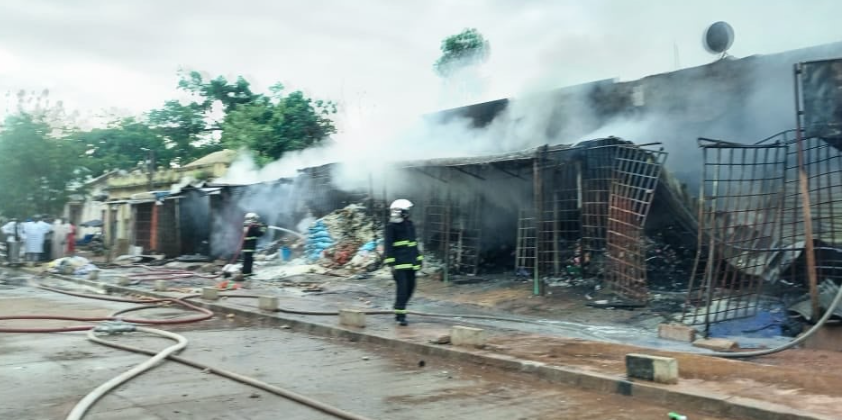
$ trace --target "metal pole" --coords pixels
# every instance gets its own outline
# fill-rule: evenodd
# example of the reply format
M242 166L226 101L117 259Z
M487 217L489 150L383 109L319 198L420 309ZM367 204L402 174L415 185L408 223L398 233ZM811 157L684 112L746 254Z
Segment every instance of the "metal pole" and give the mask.
M534 182L534 197L535 219L535 255L534 268L533 291L534 295L544 295L544 290L543 284L540 279L540 262L541 246L540 241L542 229L542 187L541 166L543 153L545 149L543 147L538 150L533 164Z
M708 231L709 237L709 241L708 258L705 271L706 295L705 328L704 334L706 338L709 337L710 323L710 314L712 310L712 305L714 285L713 279L714 275L713 271L715 254L716 240L716 222L715 218L717 202L719 173L720 169L720 159L717 159L717 165L714 172L714 177L711 189L711 193L710 208L706 222L709 222L711 226ZM704 200L706 175L703 175L701 186L700 200ZM707 149L703 149L705 155L704 162L708 162L707 155ZM707 172L707 165L704 165L704 171ZM717 149L717 153L721 153L721 149ZM703 207L703 202L699 204Z
M821 318L818 291L818 285L814 247L810 193L808 176L806 172L804 158L802 128L801 121L802 113L799 100L800 92L798 81L798 75L802 72L798 63L794 67L794 76L796 115L796 141L797 163L799 178L799 187L802 198L802 208L804 223L805 251L807 276L809 283L812 313L811 320L815 320Z

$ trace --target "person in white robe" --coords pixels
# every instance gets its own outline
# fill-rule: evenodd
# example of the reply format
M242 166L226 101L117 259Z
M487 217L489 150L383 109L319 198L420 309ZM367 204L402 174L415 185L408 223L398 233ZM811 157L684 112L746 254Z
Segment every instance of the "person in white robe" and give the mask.
M69 231L69 225L65 223L65 219L56 219L52 227L53 234L52 237L52 245L51 250L52 254L50 258L54 260L65 257L66 255L66 244Z
M46 236L52 229L50 225L44 222L37 216L34 221L28 222L24 224L24 229L26 253L27 261L31 264L37 263L40 259L44 251L44 244Z

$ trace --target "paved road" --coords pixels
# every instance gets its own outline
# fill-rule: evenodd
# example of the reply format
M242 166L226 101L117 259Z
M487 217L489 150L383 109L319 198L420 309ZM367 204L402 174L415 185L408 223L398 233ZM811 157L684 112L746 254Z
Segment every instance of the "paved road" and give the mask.
M598 395L539 381L527 375L509 373L473 366L462 366L427 358L421 368L418 355L400 354L342 340L325 339L281 329L253 326L235 319L224 318L172 329L186 336L191 342L183 356L251 376L373 419L666 419L667 412L681 407L661 407L639 403L627 397ZM75 403L91 389L148 358L143 356L97 345L86 340L83 333L54 334L0 334L0 418L22 420L63 419ZM328 419L333 418L262 391L168 361L100 400L86 420L234 419ZM0 286L0 315L29 313L90 315L105 314L128 305L76 298L21 286ZM155 350L171 344L165 340L136 333L113 339ZM176 310L163 308L145 312L144 317L172 317ZM688 413L693 420L717 420L694 413ZM13 325L36 326L30 322Z

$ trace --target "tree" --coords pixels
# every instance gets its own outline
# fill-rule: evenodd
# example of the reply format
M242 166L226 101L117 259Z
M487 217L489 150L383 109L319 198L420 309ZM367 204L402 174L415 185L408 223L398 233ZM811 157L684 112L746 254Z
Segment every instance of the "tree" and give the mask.
M282 85L277 84L271 88L272 95L258 97L250 103L238 104L232 111L228 112L222 125L223 129L221 141L225 147L236 149L244 147L256 152L260 164L281 158L286 152L301 150L317 144L335 132L336 128L330 116L337 112L335 103L330 101L314 100L297 91L284 95Z
M98 176L110 170L119 169L131 169L148 160L150 151L154 154L156 165L168 166L176 160L180 149L169 147L162 134L144 122L132 117L113 122L106 128L74 132L70 137L85 152L79 164L86 168L92 176Z
M150 127L160 133L175 156L173 162L183 164L220 149L220 144L212 133L222 131L221 123L214 114L214 104L221 104L222 112L226 114L238 106L254 102L261 97L251 91L249 82L240 76L233 84L222 76L206 81L201 73L194 71L188 73L180 72L179 89L192 95L193 100L185 105L175 99L165 102L163 108L150 111L147 117Z
M442 77L447 77L457 71L486 61L490 53L490 43L474 28L466 29L459 33L446 38L442 41L440 49L442 53L441 57L434 62L434 68L438 75Z
M3 198L0 202L0 211L3 215L24 217L39 213L57 215L61 212L69 194L68 186L85 175L77 169L82 150L73 142L62 136L55 135L56 131L45 119L46 114L36 115L23 112L7 118L0 132L0 156L4 157L3 165L0 165L0 186L3 192Z

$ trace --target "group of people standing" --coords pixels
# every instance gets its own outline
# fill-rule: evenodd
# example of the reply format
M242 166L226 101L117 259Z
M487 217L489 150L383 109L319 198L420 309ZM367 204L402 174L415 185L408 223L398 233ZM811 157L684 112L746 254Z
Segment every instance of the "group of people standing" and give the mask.
M2 232L5 236L9 251L17 249L25 253L27 262L33 264L42 261L48 261L75 254L75 243L76 227L65 219L56 219L50 223L38 215L23 222L14 218L2 227Z

